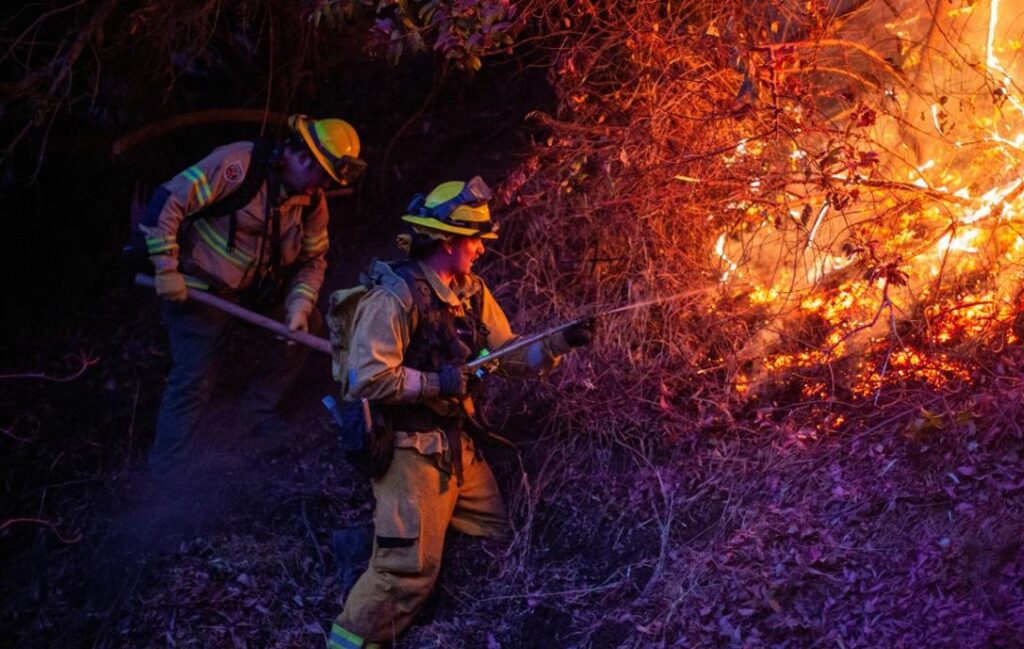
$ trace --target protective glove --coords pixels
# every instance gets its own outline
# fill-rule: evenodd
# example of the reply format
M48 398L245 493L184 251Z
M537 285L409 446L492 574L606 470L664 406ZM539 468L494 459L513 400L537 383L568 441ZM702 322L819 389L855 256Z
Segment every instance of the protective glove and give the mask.
M462 397L467 396L470 373L466 365L456 365L446 364L441 367L438 373L439 381L439 396L444 397Z
M183 302L188 298L188 293L184 277L181 273L176 270L164 270L156 273L154 279L155 289L158 296L174 302Z
M588 318L572 325L563 331L563 335L566 342L569 346L573 348L589 344L593 341L595 322L594 318Z

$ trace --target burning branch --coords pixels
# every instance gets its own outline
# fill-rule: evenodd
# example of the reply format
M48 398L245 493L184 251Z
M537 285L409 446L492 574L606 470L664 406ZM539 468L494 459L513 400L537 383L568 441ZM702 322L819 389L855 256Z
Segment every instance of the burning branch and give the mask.
M799 371L805 397L879 396L882 386L919 383L933 389L970 376L970 366L943 357L952 344L979 344L966 310L942 310L941 327L920 316L933 304L964 298L963 285L972 287L973 310L992 309L984 321L1007 324L1005 296L1015 284L1013 264L1024 263L1024 236L1019 232L1023 125L1014 111L981 114L991 79L1015 74L996 58L1003 35L994 18L981 31L965 18L969 11L936 14L933 4L903 6L880 17L867 7L833 22L838 5L806 14L762 14L736 2L702 14L703 4L687 4L680 18L601 3L609 21L578 26L585 34L559 51L557 118L534 115L555 134L522 171L510 201L529 212L528 227L511 233L527 257L520 267L524 303L538 290L545 296L578 291L576 301L656 287L668 292L695 275L719 284L723 297L693 329L675 320L634 322L636 335L618 331L615 343L631 350L630 367L674 366L682 338L702 355L699 367L732 368L722 376L741 385L785 386ZM967 42L987 43L988 65L963 66ZM832 389L817 393L807 375L835 376ZM585 259L613 259L591 274ZM646 26L619 33L608 25ZM557 272L538 270L557 257ZM566 250L580 250L579 259L566 259ZM1001 83L1012 94L1020 84ZM642 377L627 389L641 391Z
M800 49L817 49L829 47L836 47L842 50L854 50L861 53L897 78L904 79L903 72L891 61L881 55L873 49L860 42L834 38L823 38L818 40L791 41L779 43L763 44L752 47L752 51L765 52L775 56L791 54Z

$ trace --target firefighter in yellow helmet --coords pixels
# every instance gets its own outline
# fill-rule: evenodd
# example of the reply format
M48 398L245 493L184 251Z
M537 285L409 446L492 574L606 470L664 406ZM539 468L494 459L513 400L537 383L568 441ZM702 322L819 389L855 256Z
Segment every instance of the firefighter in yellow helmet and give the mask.
M489 213L490 190L478 176L467 182L445 182L425 196L417 196L402 219L413 227L405 241L408 258L394 263L375 262L366 275L370 290L356 308L347 360L346 402L353 404L367 398L374 415L392 439L384 458L371 458L377 471L370 476L376 501L373 548L369 566L351 589L329 636L329 649L355 649L389 643L409 625L429 595L440 569L444 539L448 526L471 536L498 537L507 530L506 510L495 479L480 450L487 433L475 424L470 375L464 364L485 349L497 350L516 338L503 311L481 278L471 272L475 261L485 252L485 241L497 239L497 229ZM593 323L584 323L531 345L501 361L499 371L515 375L553 368L561 354L591 341Z
M228 315L186 300L189 285L282 319L294 331L320 331L323 321L315 306L326 266L328 212L324 189L353 182L365 166L359 158L360 143L354 127L340 119L312 119L298 114L289 120L290 134L284 141L235 142L221 147L155 189L140 226L155 273L156 290L161 299L161 315L171 341L172 368L158 413L155 441L149 457L150 469L159 474L179 466L206 401L232 321ZM246 400L259 419L270 417L283 392L296 375L308 353L303 346L282 346L275 350L274 369L250 387Z

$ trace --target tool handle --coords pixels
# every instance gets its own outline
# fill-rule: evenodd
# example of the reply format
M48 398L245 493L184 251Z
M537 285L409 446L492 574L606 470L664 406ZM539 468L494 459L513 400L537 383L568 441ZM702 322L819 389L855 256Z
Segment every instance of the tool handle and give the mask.
M198 289L188 288L188 298L202 304L219 310L268 330L278 335L326 354L331 354L330 342L326 339L318 337L302 331L291 331L285 324ZM155 287L154 279L147 275L140 273L135 275L135 281L137 285L151 288Z

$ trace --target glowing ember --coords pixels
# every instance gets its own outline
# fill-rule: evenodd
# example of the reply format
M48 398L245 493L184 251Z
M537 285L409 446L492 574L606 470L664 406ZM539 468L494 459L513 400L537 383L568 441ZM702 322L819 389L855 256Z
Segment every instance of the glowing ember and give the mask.
M1024 260L1024 229L1017 223L1024 204L1024 98L1021 94L1019 15L1001 17L1011 3L991 0L984 25L974 15L986 10L983 4L969 4L946 11L947 39L959 38L984 66L962 64L960 50L937 54L923 45L900 52L901 79L916 79L914 87L876 87L874 106L862 99L843 114L849 122L841 138L820 139L798 131L777 150L765 145L763 139L747 138L723 155L727 167L753 169L746 188L751 201L733 201L748 212L718 235L713 249L723 286L740 291L765 314L764 334L747 358L757 358L756 369L741 374L736 390L745 395L761 379L799 372L804 397L826 397L838 388L834 381L808 380L816 371L841 366L855 369L846 385L855 396L867 397L887 385L915 385L937 389L969 380L978 366L966 360L977 356L956 349L1017 342L1013 328L1020 308L1018 294ZM932 21L910 14L883 26L899 42L925 43L920 34ZM799 73L770 58L762 63L778 65L775 79ZM779 107L789 120L804 105ZM785 215L766 218L765 201L774 202L771 213ZM764 171L771 168L785 169L781 178Z

